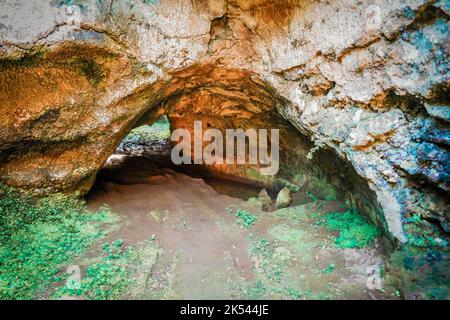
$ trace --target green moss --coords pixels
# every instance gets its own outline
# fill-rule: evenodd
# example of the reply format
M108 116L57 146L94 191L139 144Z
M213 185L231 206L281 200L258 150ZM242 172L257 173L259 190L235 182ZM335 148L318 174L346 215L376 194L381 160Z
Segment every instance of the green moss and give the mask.
M388 260L385 274L387 282L396 287L401 288L401 292L407 296L418 296L422 299L436 299L441 300L450 298L450 292L448 284L450 283L450 254L441 250L419 247L409 244L402 246L391 255Z
M290 189L292 193L293 192L298 192L300 191L300 187L299 186L295 184L290 182L290 181L280 178L278 180L277 178L277 183L283 187L286 187Z
M293 300L297 300L301 298L303 295L303 294L300 290L291 288L292 287L288 287L284 290L286 290L286 294Z
M319 200L319 198L315 196L315 195L308 191L305 193L311 198L313 202L315 202Z
M251 214L245 210L240 210L239 208L236 212L237 223L243 227L248 229L251 228L256 221L257 220L257 216Z
M327 267L322 270L322 273L327 274L331 273L333 272L335 268L335 264L329 264Z
M364 220L359 213L354 210L349 210L343 213L337 212L326 214L325 218L319 222L319 224L324 223L329 230L340 232L335 241L336 245L341 248L362 248L372 243L375 238L379 236L379 232L377 228Z
M270 244L268 240L264 238L262 238L255 244L251 247L251 252L261 256L262 257L269 257L273 254L272 253L270 249Z
M441 238L441 243L438 243L435 239L439 238L439 233L437 229L432 229L429 224L423 222L420 214L415 214L410 217L404 220L404 230L409 244L415 246L424 248L447 247L449 243L445 240Z
M167 122L161 122L159 121L150 126L146 125L138 127L130 131L130 132L127 136L122 143L144 141L156 141L170 139L170 124Z
M241 290L245 298L248 299L252 300L261 299L265 297L268 291L268 289L262 281L258 280L254 282L247 286L242 286Z
M104 236L106 232L102 227L107 223L115 222L116 218L105 208L94 214L87 213L82 202L67 196L58 195L35 202L28 196L21 196L13 189L1 185L2 194L0 201L0 266L0 299L33 299L42 296L51 284L62 279L61 271L62 265L69 262L76 256L87 250L93 242Z
M261 277L261 281L266 284L266 286L271 288L278 287L278 283L281 281L283 274L283 261L277 257L276 250L273 242L269 242L268 240L263 238L253 244L250 250L252 254L260 258L259 274Z
M100 262L94 263L88 267L84 276L81 282L80 288L76 289L69 288L66 286L58 289L54 296L59 297L63 295L76 296L83 296L88 298L97 300L114 299L120 298L125 290L133 283L131 276L131 272L128 267L129 261L133 255L134 251L133 247L123 248L123 241L119 239L111 243L105 243L103 247L103 256Z
M94 258L83 263L86 267L86 271L82 276L81 281L78 288L74 288L68 281L62 286L56 289L53 297L58 298L64 295L73 296L80 296L95 300L104 300L130 298L140 298L145 297L152 298L164 298L165 292L161 296L161 291L154 292L148 289L156 287L165 289L163 291L167 291L171 289L169 283L170 271L162 279L149 277L159 260L159 257L163 252L151 236L148 240L133 246L125 246L124 242L121 238L111 242L104 243L102 247L102 256Z
M289 251L290 245L282 246L279 245L279 239L269 240L266 238L259 238L257 239L252 239L252 245L250 249L251 255L258 261L258 265L255 271L256 278L254 282L246 283L241 285L241 290L245 298L250 299L298 299L303 298L305 293L300 290L298 282L293 283L293 272L297 275L297 270L291 270L291 254ZM283 225L272 230L271 234L276 234L287 231ZM298 241L298 237L289 231L287 236L282 236L283 239L294 239Z

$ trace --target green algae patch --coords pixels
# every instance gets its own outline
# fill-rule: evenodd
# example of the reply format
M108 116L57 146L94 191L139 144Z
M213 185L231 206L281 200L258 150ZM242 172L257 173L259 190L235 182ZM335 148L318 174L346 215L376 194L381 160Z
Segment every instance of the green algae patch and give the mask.
M92 264L87 268L85 273L78 288L72 288L68 283L63 287L58 289L55 294L57 298L63 295L74 296L83 296L88 298L97 300L102 299L111 299L120 297L128 286L132 284L131 274L127 267L127 262L133 253L132 247L123 249L123 243L120 239L110 243L103 244L103 256L100 261Z
M149 142L162 140L166 140L170 139L170 124L167 119L167 118L163 117L151 125L144 125L133 129L125 138L122 143L130 143L142 141L147 141Z
M44 296L53 283L63 280L64 276L61 272L62 266L66 264L90 248L93 243L103 237L117 219L107 208L101 208L97 213L89 213L82 202L68 196L59 195L36 201L27 196L22 196L13 189L1 186L2 194L0 198L0 240L0 299L36 299Z
M328 266L321 271L321 273L325 274L329 274L333 272L335 268L335 264L329 264Z
M257 262L256 273L257 278L256 281L245 284L240 289L246 299L257 299L266 298L270 296L278 296L282 298L288 298L284 289L284 284L286 277L286 266L287 262L285 258L286 255L284 251L289 251L284 247L282 253L274 242L264 238L254 241L250 249L251 254Z
M409 299L425 299L448 300L450 297L450 291L449 287L450 279L450 254L442 250L432 249L426 249L408 244L402 246L391 255L386 265L386 281L399 289L403 297Z
M123 240L118 239L112 242L103 244L101 257L94 260L87 266L86 271L77 287L75 287L68 282L63 286L56 289L53 297L58 298L65 296L79 296L94 300L102 300L121 299L128 294L130 297L141 296L145 293L145 285L152 281L151 277L154 268L158 261L162 251L152 238L137 246L125 246Z
M327 299L336 297L325 289L325 291L316 288L314 293L310 288L307 279L310 270L314 269L319 265L313 261L311 255L311 244L305 242L301 232L285 225L279 225L272 228L269 232L271 238L255 238L251 239L250 255L254 258L251 259L256 262L255 271L256 279L250 282L242 283L238 286L239 295L247 299ZM302 263L306 263L308 269L296 268L297 254L302 253L301 259Z
M343 213L337 212L326 214L324 218L318 221L318 224L324 224L330 231L338 231L339 234L335 241L336 246L340 248L362 248L371 244L380 234L377 228L364 220L359 213L354 210L348 210Z
M408 240L408 244L415 246L429 249L438 248L440 247L445 249L448 245L448 241L442 238L439 233L438 229L431 226L424 220L420 214L415 214L410 217L405 219L404 220L404 229L406 236Z
M280 186L289 188L291 191L292 192L298 192L300 191L300 187L297 185L287 180L280 178L278 179L277 180L277 184L281 185Z
M252 227L256 221L257 220L257 216L250 213L245 210L241 210L239 208L236 212L237 224L238 224L242 227L248 229Z

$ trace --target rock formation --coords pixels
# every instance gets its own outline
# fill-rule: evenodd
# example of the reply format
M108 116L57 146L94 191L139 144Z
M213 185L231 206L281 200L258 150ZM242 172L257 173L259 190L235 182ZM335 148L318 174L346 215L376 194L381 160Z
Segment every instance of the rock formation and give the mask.
M285 187L282 189L281 189L277 196L276 201L276 206L278 209L285 208L289 206L292 200L291 196L291 192L289 188Z
M289 0L171 0L151 1L129 0L87 0L71 1L11 0L0 2L0 181L42 195L57 192L88 192L98 170L130 130L139 124L150 123L162 114L167 114L175 127L194 117L209 119L222 128L259 124L286 125L286 131L301 135L304 147L285 143L287 151L300 167L307 161L320 163L324 155L336 156L325 166L339 173L343 162L353 170L351 200L360 207L367 207L367 214L385 226L388 233L401 242L408 241L403 228L411 215L418 214L427 222L422 228L437 227L449 233L450 152L449 108L449 2L445 0L366 1L348 0L335 1ZM342 188L341 183L328 174L329 182ZM297 150L305 157L300 159Z

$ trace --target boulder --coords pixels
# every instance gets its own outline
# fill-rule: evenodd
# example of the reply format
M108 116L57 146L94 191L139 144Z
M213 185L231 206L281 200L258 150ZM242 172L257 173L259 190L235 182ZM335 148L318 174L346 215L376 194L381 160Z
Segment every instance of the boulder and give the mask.
M291 203L292 200L291 195L291 190L287 187L283 187L285 188L281 189L277 196L276 203L276 207L279 209L288 207Z
M271 198L267 192L266 189L263 189L258 195L258 199L259 199L262 205L262 209L265 211L270 211L273 207L273 203Z

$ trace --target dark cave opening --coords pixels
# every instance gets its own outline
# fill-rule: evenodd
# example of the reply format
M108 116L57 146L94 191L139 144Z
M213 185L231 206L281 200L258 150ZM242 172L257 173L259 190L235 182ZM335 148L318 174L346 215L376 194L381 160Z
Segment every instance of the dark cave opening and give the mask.
M326 147L315 150L313 142L273 111L268 113L256 121L239 121L226 119L209 114L196 114L190 115L166 114L160 115L161 111L157 111L151 116L146 116L151 122L138 121L136 126L122 141L97 176L97 181L117 181L122 169L126 172L144 171L150 167L167 168L192 177L202 179L219 193L246 200L258 197L259 192L264 188L274 201L281 189L287 186L292 190L291 207L318 200L329 201L338 201L360 213L389 237L384 216L374 193L367 184L355 171L352 165L339 157L334 151ZM278 173L274 176L264 176L258 173L258 166L248 164L220 165L196 164L186 164L176 165L171 160L171 148L177 143L170 138L172 131L182 127L192 132L194 118L202 119L205 130L214 127L224 132L227 126L233 127L243 124L244 129L249 126L276 128L280 130L280 161ZM246 160L249 158L249 139L245 139ZM97 188L98 182L93 189Z

